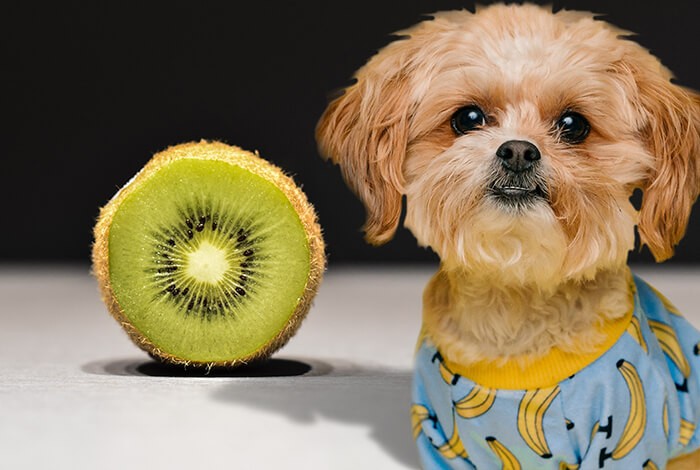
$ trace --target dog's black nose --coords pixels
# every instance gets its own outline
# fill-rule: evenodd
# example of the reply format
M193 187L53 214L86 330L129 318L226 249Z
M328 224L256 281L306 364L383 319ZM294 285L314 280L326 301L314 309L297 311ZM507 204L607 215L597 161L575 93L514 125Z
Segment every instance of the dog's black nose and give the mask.
M527 141L515 140L511 140L503 143L497 150L496 154L505 168L514 172L522 172L531 168L535 162L541 159L541 155L537 147L533 144Z

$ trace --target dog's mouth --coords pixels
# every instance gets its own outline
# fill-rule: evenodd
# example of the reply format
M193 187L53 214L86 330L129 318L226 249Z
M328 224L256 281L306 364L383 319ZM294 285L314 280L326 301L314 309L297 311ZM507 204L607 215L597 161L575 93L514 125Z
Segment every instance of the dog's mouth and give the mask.
M538 201L548 201L548 195L546 188L542 185L537 183L526 184L522 184L504 183L506 184L493 183L488 188L488 194L500 203L510 206L521 206L524 204L534 203Z

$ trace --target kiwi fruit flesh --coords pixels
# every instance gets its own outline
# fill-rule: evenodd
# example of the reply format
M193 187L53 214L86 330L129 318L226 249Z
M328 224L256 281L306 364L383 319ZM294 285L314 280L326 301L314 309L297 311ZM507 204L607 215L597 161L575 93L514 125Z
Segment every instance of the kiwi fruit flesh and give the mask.
M325 268L324 245L315 212L303 193L280 169L254 154L222 143L204 141L175 146L155 155L137 175L121 189L101 211L94 233L93 269L108 309L138 346L160 360L174 364L230 367L268 357L288 341L309 309Z

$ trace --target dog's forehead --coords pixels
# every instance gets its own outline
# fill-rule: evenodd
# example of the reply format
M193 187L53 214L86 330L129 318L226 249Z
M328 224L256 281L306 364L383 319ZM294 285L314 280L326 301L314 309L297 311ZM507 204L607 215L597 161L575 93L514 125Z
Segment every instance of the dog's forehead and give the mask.
M458 64L489 67L495 80L518 82L525 77L545 77L559 71L567 73L604 71L612 63L619 59L621 52L617 30L605 23L594 19L592 15L581 13L574 15L553 14L540 7L499 6L475 14L465 15L461 22L452 20L452 32L447 31L445 41L453 52L447 55ZM450 66L448 59L446 66Z
M604 106L604 101L610 99L610 91L616 88L615 75L609 72L623 56L625 39L619 38L624 32L586 13L561 12L554 14L541 7L533 6L497 5L474 13L462 11L439 14L410 33L412 38L419 44L420 57L414 59L422 62L414 77L414 97L417 102L436 101L446 102L452 99L479 102L481 98L501 108L513 102L526 101L533 102L545 113L550 107L553 113L563 105L585 102L586 106Z
M480 61L471 65L490 67L494 76L500 81L515 83L522 81L524 77L533 76L545 76L574 67L574 61L583 66L581 59L591 59L591 55L585 54L579 58L573 57L578 51L570 46L572 45L543 35L533 34L520 34L516 35L510 35L483 37L481 41L473 41L470 37L465 37L464 47L481 49Z

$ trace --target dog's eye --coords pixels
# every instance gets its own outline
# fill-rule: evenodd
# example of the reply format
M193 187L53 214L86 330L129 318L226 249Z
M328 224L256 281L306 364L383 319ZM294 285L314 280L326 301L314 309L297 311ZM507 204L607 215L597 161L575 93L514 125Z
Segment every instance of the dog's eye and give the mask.
M452 127L455 132L460 135L465 134L484 125L486 121L485 115L482 110L475 106L466 106L456 111L452 117L451 122Z
M561 139L569 143L574 144L582 142L587 136L590 130L590 126L587 120L580 114L572 111L568 111L563 114L556 123L556 126L560 133Z

